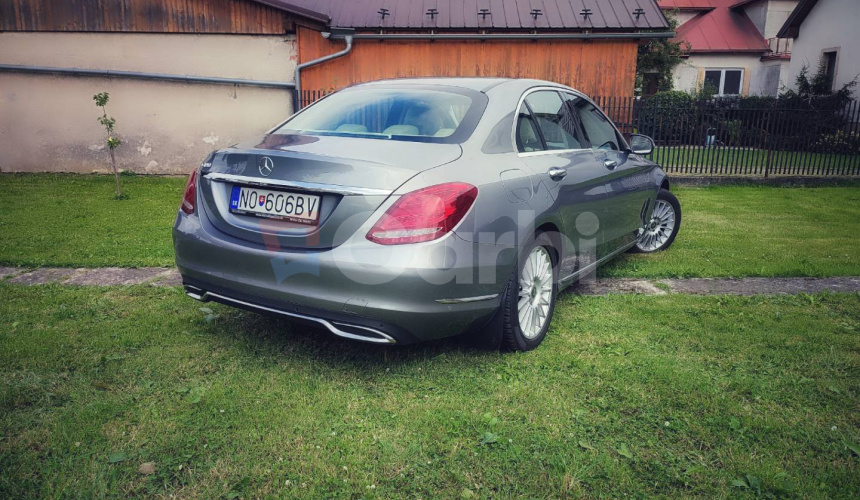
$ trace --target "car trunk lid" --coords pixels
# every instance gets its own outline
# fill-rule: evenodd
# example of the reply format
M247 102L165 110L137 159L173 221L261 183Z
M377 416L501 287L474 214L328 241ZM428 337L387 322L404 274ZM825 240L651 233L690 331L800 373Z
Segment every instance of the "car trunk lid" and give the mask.
M262 245L271 250L306 249L322 249L336 247L352 235L393 191L417 173L457 159L461 153L460 145L343 137L272 134L258 142L243 144L215 152L201 171L200 188L205 214L217 229L231 236ZM256 187L261 189L319 196L319 223L313 226L231 212L230 201L234 186Z

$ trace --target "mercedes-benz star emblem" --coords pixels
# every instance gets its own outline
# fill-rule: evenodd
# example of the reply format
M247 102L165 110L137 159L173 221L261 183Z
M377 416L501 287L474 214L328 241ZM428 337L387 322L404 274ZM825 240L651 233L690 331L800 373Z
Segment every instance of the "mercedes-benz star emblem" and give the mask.
M259 171L262 176L268 176L272 173L274 165L272 159L269 157L261 157L258 163L258 167Z

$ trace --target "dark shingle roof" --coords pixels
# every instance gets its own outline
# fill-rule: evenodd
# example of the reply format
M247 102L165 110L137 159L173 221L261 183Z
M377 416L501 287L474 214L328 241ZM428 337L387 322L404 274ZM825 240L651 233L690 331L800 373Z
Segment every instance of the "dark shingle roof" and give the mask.
M603 29L619 30L668 29L668 23L654 0L256 0L268 5L296 13L299 8L329 18L329 26L362 29L407 29L478 30L483 29L526 30L570 30ZM489 15L482 17L479 13L481 9L487 9ZM535 17L531 12L537 8L541 13ZM582 16L583 9L589 9L590 15ZM432 8L438 13L432 16L427 13ZM387 9L387 15L380 14L380 9ZM641 9L638 19L635 12Z

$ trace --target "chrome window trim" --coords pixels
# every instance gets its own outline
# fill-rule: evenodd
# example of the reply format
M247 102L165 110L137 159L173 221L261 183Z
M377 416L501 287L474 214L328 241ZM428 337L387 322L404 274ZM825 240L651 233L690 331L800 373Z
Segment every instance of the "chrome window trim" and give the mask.
M629 147L615 124L593 100L578 90L567 87L559 86L544 86L531 87L522 94L515 109L514 118L511 133L511 138L513 149L520 157L539 156L545 154L554 154L587 151L599 151L591 148L556 150L548 150L528 152L519 152L517 147L516 138L516 130L517 122L520 110L527 96L534 92L545 90L550 90L562 93L570 94L583 99L595 107L611 125L622 142L619 146L625 146ZM618 151L624 151L623 147Z
M518 156L523 157L541 156L549 154L569 153L576 152L593 151L590 149L580 148L582 149L557 149L537 151L527 152L518 153Z
M312 192L341 194L345 196L376 195L389 195L392 191L381 189L305 182L299 181L291 181L275 179L266 179L213 172L203 174L203 178L218 182L224 182L263 187L271 187L292 188Z

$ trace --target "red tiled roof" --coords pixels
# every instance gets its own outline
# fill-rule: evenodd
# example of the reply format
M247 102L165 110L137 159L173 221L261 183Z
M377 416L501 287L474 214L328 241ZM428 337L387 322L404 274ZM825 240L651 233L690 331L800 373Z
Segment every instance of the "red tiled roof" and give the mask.
M675 40L686 42L690 46L689 53L764 53L770 50L767 42L743 10L731 8L738 0L663 0L658 3L665 11L679 8L683 10L710 9L699 14L682 25L677 30Z

